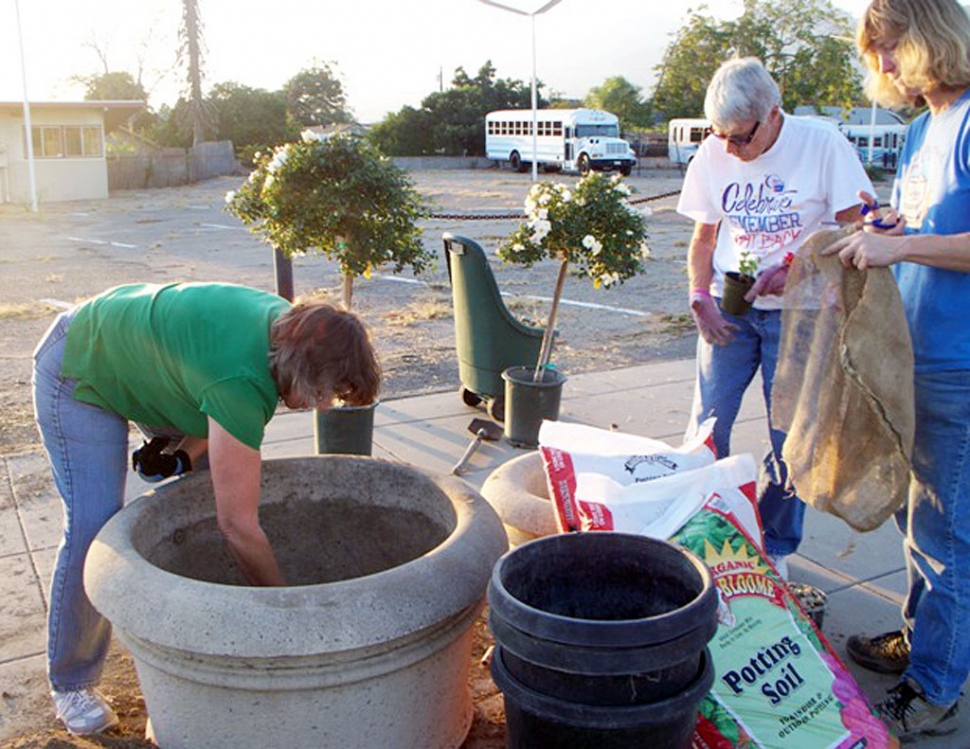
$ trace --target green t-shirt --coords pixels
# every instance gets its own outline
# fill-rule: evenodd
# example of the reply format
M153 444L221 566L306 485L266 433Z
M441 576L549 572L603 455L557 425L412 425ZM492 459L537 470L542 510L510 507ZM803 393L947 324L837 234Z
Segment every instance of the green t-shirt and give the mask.
M176 429L183 434L204 437L208 434L207 416L211 416L232 435L255 450L260 447L266 423L272 418L279 396L268 362L271 323L291 306L285 299L269 293L238 285L205 283L164 285L144 284L118 286L79 306L69 328L61 374L78 380L72 396L142 424Z

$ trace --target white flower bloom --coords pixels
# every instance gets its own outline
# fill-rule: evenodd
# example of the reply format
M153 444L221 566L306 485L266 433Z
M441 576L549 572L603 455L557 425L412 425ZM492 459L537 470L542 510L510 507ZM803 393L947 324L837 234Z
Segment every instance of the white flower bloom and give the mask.
M549 221L538 220L532 224L533 230L532 241L536 243L541 243L544 238L548 235L552 227Z
M309 129L307 129L301 132L301 140L306 143L310 143L316 141L322 142L326 140L326 136L321 133L315 132Z
M265 180L263 184L263 190L269 189L274 184L275 180L273 174L269 174Z
M591 248L596 241L592 235L586 235L582 240L582 245L588 249Z
M230 204L235 199L236 193L235 191L231 190L226 192L225 197L225 203Z
M645 259L649 258L653 254L650 248L646 242L642 242L640 246L640 251L641 257Z
M537 216L541 220L548 220L549 216L548 209L542 208L538 210Z
M551 200L551 196L548 192L544 192L539 198L538 201L540 205L546 205Z
M520 253L525 250L525 246L521 243L515 243L511 246L511 250L515 253Z
M572 193L568 189L564 189L561 194L561 198L563 202L570 202L572 199Z

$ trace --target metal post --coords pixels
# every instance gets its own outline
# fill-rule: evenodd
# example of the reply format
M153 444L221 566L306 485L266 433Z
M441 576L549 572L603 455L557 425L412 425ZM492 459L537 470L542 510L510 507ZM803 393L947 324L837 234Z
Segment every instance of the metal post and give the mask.
M25 125L25 136L27 152L28 172L31 210L36 213L38 209L37 195L31 120L27 84L24 47L19 8L19 0L14 0L18 35L20 50L23 93L23 106Z
M274 266L276 281L276 293L285 299L292 302L294 298L294 286L292 262L290 258L286 256L278 249L274 248Z
M538 182L537 159L537 87L536 64L536 14L531 14L532 32L532 68L531 91L532 123L532 141L533 145L532 160L532 182Z

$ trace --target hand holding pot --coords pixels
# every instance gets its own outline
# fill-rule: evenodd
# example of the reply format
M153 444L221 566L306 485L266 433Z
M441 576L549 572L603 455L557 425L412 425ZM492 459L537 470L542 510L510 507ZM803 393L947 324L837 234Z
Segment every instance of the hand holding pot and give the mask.
M784 291L789 265L782 263L767 269L758 275L754 284L744 297L746 301L753 302L758 296L767 295L775 295L780 296Z

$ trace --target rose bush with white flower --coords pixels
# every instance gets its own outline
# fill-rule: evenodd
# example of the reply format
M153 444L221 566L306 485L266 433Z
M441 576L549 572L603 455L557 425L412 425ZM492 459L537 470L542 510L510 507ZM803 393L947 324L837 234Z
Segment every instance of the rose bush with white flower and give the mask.
M596 288L610 288L642 272L650 253L647 243L647 222L644 214L627 201L632 191L619 175L609 176L593 172L571 187L563 183L543 182L534 184L525 200L526 220L499 246L498 255L504 262L520 264L529 267L544 259L559 260L561 264L537 371L548 363L552 333L568 267L572 264L575 274L582 278L590 278Z
M344 276L344 304L350 309L353 279L361 275L369 277L371 269L391 262L398 273L407 265L418 274L430 265L435 255L424 248L417 221L428 214L428 208L406 173L367 142L350 136L320 137L306 130L300 141L279 146L271 152L254 156L254 168L243 186L226 194L227 210L242 220L252 232L288 257L316 250L338 264Z

